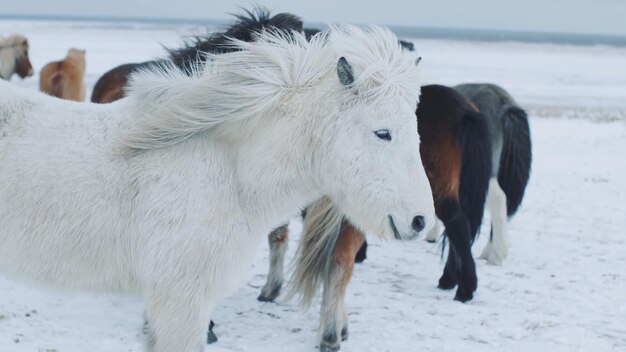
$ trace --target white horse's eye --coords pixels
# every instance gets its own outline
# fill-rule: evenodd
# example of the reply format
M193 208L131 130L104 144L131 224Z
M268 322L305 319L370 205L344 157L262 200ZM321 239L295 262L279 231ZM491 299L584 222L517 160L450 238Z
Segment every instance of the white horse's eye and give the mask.
M389 130L385 129L381 129L381 130L374 131L374 134L379 138L387 141L391 141L392 138L391 133Z

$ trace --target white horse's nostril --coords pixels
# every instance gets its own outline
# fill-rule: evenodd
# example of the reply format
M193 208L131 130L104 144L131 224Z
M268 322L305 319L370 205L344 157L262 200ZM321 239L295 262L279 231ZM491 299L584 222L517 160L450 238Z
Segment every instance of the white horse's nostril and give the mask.
M412 223L411 225L413 230L417 232L421 232L425 227L425 219L423 216L419 215L413 218Z

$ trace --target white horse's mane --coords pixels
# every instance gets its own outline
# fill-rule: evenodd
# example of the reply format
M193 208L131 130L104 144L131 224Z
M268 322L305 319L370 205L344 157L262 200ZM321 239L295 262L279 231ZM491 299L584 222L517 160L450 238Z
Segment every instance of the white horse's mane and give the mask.
M402 51L394 34L384 27L370 27L342 26L330 28L307 41L304 34L275 31L259 31L256 42L246 42L233 39L230 44L240 50L224 54L209 54L205 66L193 68L191 76L170 63L141 71L131 77L128 93L129 100L134 101L137 118L129 133L122 138L125 153L132 154L140 151L173 145L201 131L214 131L216 127L231 122L263 116L286 104L290 96L308 89L314 88L330 73L336 74L338 57L345 57L355 70L355 83L348 89L342 89L338 81L336 95L344 92L345 99L379 99L391 95L405 95L414 100L419 93L419 86L416 76L415 59Z

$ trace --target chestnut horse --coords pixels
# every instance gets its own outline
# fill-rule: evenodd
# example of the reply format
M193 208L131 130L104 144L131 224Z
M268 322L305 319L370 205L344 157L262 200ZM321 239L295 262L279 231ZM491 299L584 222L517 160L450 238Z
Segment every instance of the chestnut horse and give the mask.
M48 63L41 69L39 85L41 91L49 95L68 100L81 101L85 101L85 87L84 80L86 64L85 59L85 50L71 48L63 60Z
M527 118L524 112L502 88L488 84L459 86L472 100L460 94L457 90L441 86L423 86L417 113L418 127L422 142L420 151L431 186L437 215L443 222L450 245L447 262L439 284L440 289L450 289L459 284L455 299L465 301L471 299L477 283L474 265L470 247L479 231L485 202L492 213L493 229L491 238L481 257L490 260L485 254L499 254L507 237L501 216L512 216L520 205L529 176L531 155L531 146ZM366 244L364 235L345 220L335 226L329 225L331 235L325 241L320 234L309 232L311 219L305 219L291 294L298 294L305 305L310 304L319 287L324 286L320 322L321 340L320 351L336 351L348 335L344 297L352 272L356 256L357 261L364 259ZM270 233L270 273L259 297L260 301L272 301L279 295L283 279L283 264L287 243L288 229L284 226ZM308 215L320 217L319 212L314 209ZM487 115L478 112L479 106Z
M0 79L9 80L14 73L17 73L22 79L33 75L33 69L28 55L29 45L27 38L19 34L14 34L4 38L0 37Z

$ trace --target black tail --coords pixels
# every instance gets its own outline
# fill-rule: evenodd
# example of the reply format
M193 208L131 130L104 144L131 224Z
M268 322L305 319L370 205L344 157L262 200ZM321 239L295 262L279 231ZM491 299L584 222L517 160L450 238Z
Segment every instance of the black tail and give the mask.
M503 133L503 145L498 176L498 181L507 198L507 214L509 217L514 215L522 201L529 178L531 166L532 154L531 146L530 131L526 112L520 108L516 107L509 107L505 112L502 119Z
M492 166L491 163L492 154L491 149L491 138L488 125L485 116L476 112L467 112L464 116L459 127L459 136L462 152L460 190L459 196L461 208L469 221L472 239L474 240L481 225Z

